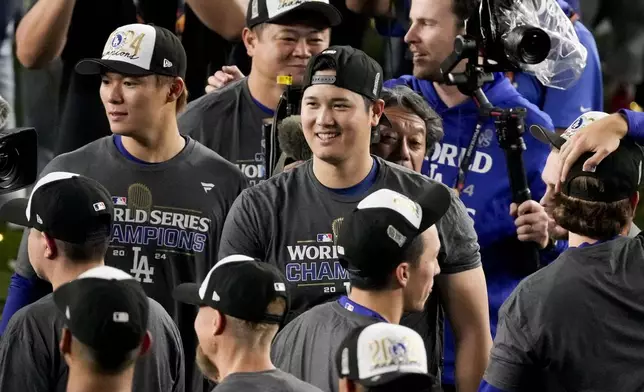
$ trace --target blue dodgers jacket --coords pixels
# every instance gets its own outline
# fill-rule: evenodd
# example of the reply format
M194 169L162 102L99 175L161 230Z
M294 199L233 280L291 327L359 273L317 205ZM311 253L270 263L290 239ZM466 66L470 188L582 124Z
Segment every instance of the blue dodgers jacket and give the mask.
M517 238L514 220L509 214L511 194L504 151L498 146L493 119L484 123L473 154L471 164L460 196L473 219L481 248L481 258L487 281L491 328L493 337L496 331L498 309L523 277L529 273L520 265L526 263L525 248L521 246ZM407 75L384 83L388 87L404 84L423 96L428 103L443 119L444 137L436 146L432 154L423 164L423 173L451 187L456 185L459 163L472 138L479 118L478 108L471 99L449 109L438 96L432 83ZM503 74L497 72L493 81L482 88L493 106L504 108L523 107L527 109L526 130L535 123L549 129L554 129L550 117L520 95ZM528 130L523 136L527 148L523 155L527 178L533 199L539 201L545 192L545 185L540 176L550 150L548 146L534 139ZM454 347L451 329L446 322L443 383L454 383ZM555 259L563 248L550 252L541 252L541 261L544 265Z

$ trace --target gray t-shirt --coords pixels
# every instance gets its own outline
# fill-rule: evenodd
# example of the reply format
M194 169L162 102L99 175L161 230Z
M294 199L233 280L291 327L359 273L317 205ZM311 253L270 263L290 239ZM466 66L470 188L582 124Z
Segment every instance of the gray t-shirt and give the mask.
M38 392L65 392L67 388L68 367L59 350L61 332L64 325L64 318L60 313L53 301L53 295L49 294L36 302L23 308L14 314L0 340L0 391ZM150 392L166 391L171 392L185 392L184 361L184 353L178 329L166 311L155 301L150 299L150 311L148 327L153 339L151 350L136 362L133 385L133 391Z
M289 374L278 369L260 372L236 373L228 375L212 392L322 392L321 390Z
M263 131L263 123L265 119L272 119L273 115L261 109L254 101L249 91L247 77L229 85L217 91L203 96L189 104L178 120L180 130L182 134L188 135L219 154L224 158L238 166L252 185L256 185L260 181L266 179L265 160L265 147Z
M632 392L644 390L644 233L632 238L622 237L606 242L566 250L552 263L522 281L505 302L499 312L499 322L488 366L484 378L487 383L504 391L592 391L596 392L609 391Z
M350 332L356 328L373 324L381 320L344 309L336 300L315 307L302 314L285 326L283 330L278 333L272 345L271 358L276 367L327 392L338 392L339 375L336 366L336 355L343 340Z
M246 254L274 264L283 272L289 284L292 311L287 321L316 305L335 299L346 293L349 282L348 275L339 262L334 241L337 231L338 218L346 215L365 197L377 190L387 188L415 198L433 180L397 165L375 158L379 166L375 183L362 194L343 195L326 188L314 177L311 160L289 172L279 174L256 186L245 190L235 202L226 220L220 245L220 258L237 253ZM442 244L439 261L443 275L466 271L480 266L479 249L473 223L460 199L452 192L452 202L449 210L437 225ZM417 331L424 339L429 359L430 373L440 380L444 315L439 295L434 294L427 302L425 311L406 315L400 323Z
M171 160L156 164L140 164L126 158L117 149L112 135L91 143L75 151L58 156L48 164L41 175L60 170L78 173L97 180L110 192L115 209L111 243L105 258L105 264L126 271L140 281L148 296L159 302L176 322L180 330L186 355L187 384L192 386L192 372L198 372L194 363L197 342L193 324L196 316L196 307L179 303L172 298L172 290L180 283L202 281L216 261L218 243L226 216L235 199L248 183L236 167L194 140L188 138L185 148ZM28 259L26 230L17 261L16 271L22 276L31 277L34 273Z

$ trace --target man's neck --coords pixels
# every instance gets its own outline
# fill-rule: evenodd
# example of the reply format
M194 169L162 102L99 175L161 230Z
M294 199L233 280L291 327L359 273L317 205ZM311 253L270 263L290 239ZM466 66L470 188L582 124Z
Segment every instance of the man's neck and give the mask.
M142 136L122 137L123 147L134 157L148 163L158 163L167 161L171 159L181 152L185 146L186 140L179 134L178 126L175 118L166 125L168 126L161 130L153 130Z
M81 263L77 262L73 262L66 260L56 260L52 271L48 271L46 278L51 284L54 292L58 287L75 279L80 275L85 272L96 267L103 266L105 262L102 260L85 262Z
M568 234L568 239L569 247L577 247L584 243L591 245L600 241L596 239L570 232ZM619 235L624 236L628 236L630 231L631 225L633 223L629 223L622 229Z
M352 287L348 298L354 302L379 314L389 322L393 324L399 324L404 310L403 300L401 290L368 291L359 289Z
M368 154L358 154L363 156L358 159L349 159L337 165L329 163L315 157L313 157L313 172L318 181L326 187L333 189L342 189L351 187L359 183L367 177L373 166L374 162L372 157Z
M252 69L248 77L248 85L251 96L263 105L272 110L276 110L281 96L284 90L283 86L279 85L275 79L271 80L261 75L257 72L252 72Z
M67 385L67 392L132 392L132 387L134 371L134 365L119 375L110 376L93 374L90 370L82 366L70 366Z
M449 108L456 106L464 102L470 98L459 91L457 86L451 86L434 82L433 84L437 93L437 94L444 104Z
M216 364L219 371L219 382L223 381L228 376L235 373L249 373L266 371L276 369L271 361L270 356L270 346L262 347L253 347L237 344L234 338L227 339L226 347L222 347L218 352L231 354L215 362L211 357L211 361Z

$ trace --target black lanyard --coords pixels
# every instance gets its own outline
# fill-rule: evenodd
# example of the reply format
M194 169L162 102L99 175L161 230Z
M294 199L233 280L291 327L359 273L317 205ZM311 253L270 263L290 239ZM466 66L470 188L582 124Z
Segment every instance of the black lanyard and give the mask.
M484 119L479 118L475 129L472 137L463 157L462 161L460 162L457 179L454 188L460 196L460 192L464 189L466 178L476 147L483 125Z

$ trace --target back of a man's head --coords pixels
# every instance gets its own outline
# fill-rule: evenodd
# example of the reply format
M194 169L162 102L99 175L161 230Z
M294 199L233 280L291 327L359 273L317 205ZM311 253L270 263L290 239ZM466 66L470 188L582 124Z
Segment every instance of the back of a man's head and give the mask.
M116 354L108 351L97 351L84 344L74 337L72 337L71 352L72 364L77 361L83 364L83 369L90 371L96 375L115 376L122 373L134 365L139 355L140 351L139 347L129 351Z
M630 227L633 217L638 198L637 192L632 197L610 202L585 200L560 193L556 197L556 206L553 213L555 221L562 227L573 233L595 239L604 240L612 238L622 233ZM603 179L586 176L582 176L571 180L571 186L581 190L586 190L590 193L602 193L606 191Z
M236 340L237 344L252 347L265 347L270 348L270 345L280 326L274 323L259 323L247 321L226 315L226 319L230 330L230 336ZM277 297L270 303L266 309L266 314L273 315L279 317L283 315L286 311L286 300L282 297Z

